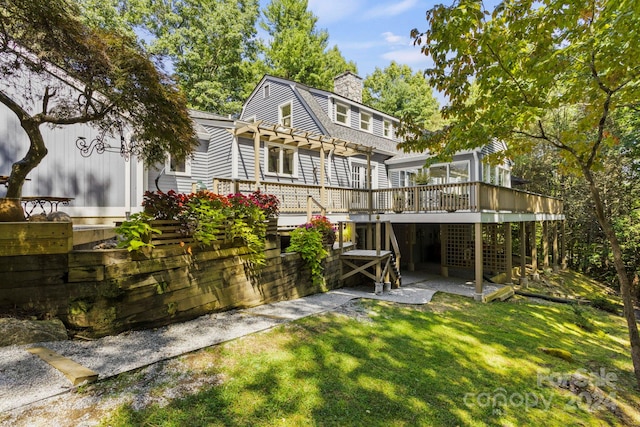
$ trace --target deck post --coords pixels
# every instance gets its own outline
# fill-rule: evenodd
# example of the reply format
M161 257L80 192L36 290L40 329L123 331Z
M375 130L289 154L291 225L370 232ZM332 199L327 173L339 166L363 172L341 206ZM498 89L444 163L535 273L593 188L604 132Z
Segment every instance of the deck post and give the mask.
M382 276L382 268L381 263L379 259L381 252L381 224L379 215L376 216L375 243L376 257L378 257L378 261L375 266L375 278L376 276L375 285L375 293L377 294L382 293L384 280Z
M527 242L526 238L526 234L527 223L522 221L519 225L520 237L520 278L519 283L521 287L526 288L528 285L528 280L526 272L526 246Z
M543 268L545 269L549 268L549 225L547 220L544 220L543 223L542 244L543 258Z
M366 186L368 190L368 208L369 220L372 221L373 209L373 202L372 181L371 158L371 151L367 151L367 169L366 182Z
M558 233L558 222L554 220L553 224L552 235L552 267L554 272L559 272L559 256Z
M561 223L561 247L560 251L561 255L561 268L564 270L568 268L567 261L566 238L566 220L562 220Z
M320 186L321 184L320 193L320 202L323 207L327 207L326 191L325 184L325 152L323 147L321 145L319 155L320 153Z
M409 225L409 231L408 242L409 250L408 271L415 271L414 256L414 248L416 241L416 227L415 222Z
M448 240L448 224L440 224L440 229L441 251L441 275L444 277L449 277L448 268L447 250Z
M533 281L539 281L540 277L538 271L537 243L537 221L533 221L531 224L531 235L530 239L531 249L532 278Z
M508 223L504 223L503 229L505 234L504 239L505 244L506 268L506 284L513 284L512 273L513 269L512 238L512 232L511 222L506 222Z
M483 291L483 250L482 227L482 223L474 223L475 249L475 290L474 299L477 301L482 301Z

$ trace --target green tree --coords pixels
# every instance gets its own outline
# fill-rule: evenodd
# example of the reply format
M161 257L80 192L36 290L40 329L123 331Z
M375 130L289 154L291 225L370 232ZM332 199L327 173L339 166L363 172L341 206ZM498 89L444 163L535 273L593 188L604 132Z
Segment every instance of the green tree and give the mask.
M629 277L619 239L615 231L615 213L606 211L602 191L594 175L602 161L603 152L618 141L612 122L612 114L636 106L640 97L640 68L637 63L640 52L640 44L632 42L640 37L640 15L637 2L629 0L541 0L506 0L498 4L491 14L479 0L459 0L450 6L438 5L427 12L428 31L412 31L416 43L435 65L426 71L430 83L449 97L451 103L442 109L443 118L450 120L450 125L437 132L426 134L407 121L403 132L411 138L403 145L406 150L430 150L448 156L461 149L481 146L496 138L506 141L509 147L508 155L516 156L542 143L554 148L562 170L583 177L590 194L595 215L609 243L623 301L631 346L631 355L637 380L640 387L640 338L635 317ZM472 83L478 88L474 97L470 96Z
M329 33L325 30L316 29L317 18L308 8L308 0L273 0L264 10L264 20L260 25L268 34L270 39L266 44L264 55L265 63L271 74L306 84L313 87L332 91L334 77L346 71L357 72L357 66L351 61L347 62L336 46L328 47Z
M84 6L84 15L89 22L125 32L135 26L144 37L148 50L162 58L186 94L190 108L221 113L233 113L239 111L244 100L260 77L255 74L254 67L260 46L256 38L256 25L259 14L258 0L160 0L151 2L144 0L81 0Z
M71 0L50 1L46 0L2 0L0 11L0 101L16 115L29 139L30 145L26 156L12 165L6 198L20 198L25 178L47 154L47 148L40 129L42 125L61 126L79 123L91 123L103 129L114 129L124 118L143 148L141 155L149 165L165 160L167 151L178 158L184 158L194 150L197 143L183 94L167 76L159 72L144 51L133 38L107 30L90 28L79 20L80 10Z
M408 65L400 65L393 61L384 70L376 67L372 74L364 78L363 103L396 117L401 117L406 114L414 118L415 122L420 124L425 128L433 130L443 126L440 118L438 101L433 97L432 90L424 76L421 72L414 73Z

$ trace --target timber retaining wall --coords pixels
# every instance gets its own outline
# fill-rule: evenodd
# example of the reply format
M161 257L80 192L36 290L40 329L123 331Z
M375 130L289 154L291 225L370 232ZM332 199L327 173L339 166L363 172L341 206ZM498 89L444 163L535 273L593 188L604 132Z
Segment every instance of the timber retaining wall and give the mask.
M239 243L224 242L204 248L196 245L175 245L159 246L147 252L129 252L124 249L92 250L78 250L54 254L0 256L0 308L32 310L60 318L71 329L92 337L114 334L127 330L149 328L191 319L208 313L255 306L271 302L296 298L332 289L339 286L340 263L338 250L332 250L324 262L325 284L313 285L308 269L297 253L281 253L279 236L268 236L266 243L266 264L259 268L253 268L247 248Z

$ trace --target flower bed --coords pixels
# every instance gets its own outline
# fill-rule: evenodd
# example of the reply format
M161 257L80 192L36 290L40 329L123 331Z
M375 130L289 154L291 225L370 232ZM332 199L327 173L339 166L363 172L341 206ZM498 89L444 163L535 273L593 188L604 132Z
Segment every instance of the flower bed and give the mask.
M166 193L149 191L145 193L143 202L144 212L132 215L131 221L126 221L116 230L124 239L122 245L127 247L130 251L163 244L179 244L198 243L206 246L218 241L232 241L237 238L241 238L256 256L255 262L260 263L267 231L267 219L275 219L279 209L279 200L274 196L257 191L247 196L239 193L225 196L206 191L188 194L178 193L172 190Z

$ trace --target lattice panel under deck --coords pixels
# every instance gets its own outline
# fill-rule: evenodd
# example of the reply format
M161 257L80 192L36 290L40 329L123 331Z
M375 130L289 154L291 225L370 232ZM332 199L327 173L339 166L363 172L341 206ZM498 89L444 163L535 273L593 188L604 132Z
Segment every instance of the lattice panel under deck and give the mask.
M448 228L447 236L448 238L446 246L446 265L450 267L473 268L474 264L474 249L473 224L454 224L445 226Z

